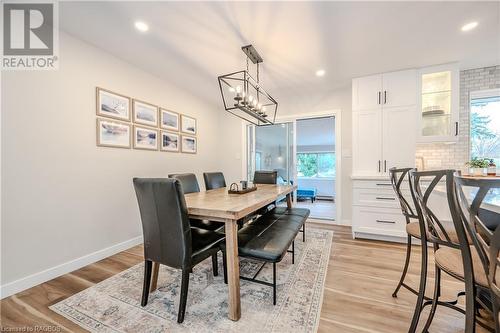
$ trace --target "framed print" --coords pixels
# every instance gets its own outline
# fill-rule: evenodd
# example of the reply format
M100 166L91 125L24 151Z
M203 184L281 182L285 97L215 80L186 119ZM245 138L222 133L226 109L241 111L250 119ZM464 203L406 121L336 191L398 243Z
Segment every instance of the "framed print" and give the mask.
M197 152L197 139L198 138L189 136L183 135L182 136L181 145L181 149L183 153L189 153L196 154Z
M139 101L134 99L133 102L133 121L136 123L156 127L158 126L158 107L154 105Z
M108 117L128 121L130 121L130 98L107 90L97 87L96 90L96 115L101 116Z
M155 129L136 126L134 126L134 149L158 150L158 130Z
M182 114L181 117L181 130L182 132L187 134L196 135L197 130L196 123L196 119Z
M179 114L175 112L160 108L160 114L161 128L173 131L179 131Z
M123 148L130 148L131 144L131 128L130 124L125 123L108 119L101 118L97 118L96 127L96 137L98 146L112 147Z
M177 133L169 132L165 131L161 131L161 144L160 148L162 151L175 152L179 152L180 142L180 135Z

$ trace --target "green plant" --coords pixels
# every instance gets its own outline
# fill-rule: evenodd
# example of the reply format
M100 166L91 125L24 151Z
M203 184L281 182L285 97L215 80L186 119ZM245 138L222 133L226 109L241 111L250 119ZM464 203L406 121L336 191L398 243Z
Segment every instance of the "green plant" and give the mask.
M472 158L471 161L467 162L466 165L472 168L487 168L489 164L490 159L480 158Z

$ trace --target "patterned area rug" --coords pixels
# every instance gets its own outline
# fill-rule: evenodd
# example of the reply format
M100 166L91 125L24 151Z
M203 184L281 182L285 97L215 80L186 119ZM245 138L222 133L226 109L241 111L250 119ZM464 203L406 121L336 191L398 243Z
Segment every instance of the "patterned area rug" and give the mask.
M49 307L54 311L92 332L239 332L315 332L318 326L325 280L333 234L331 231L308 228L306 232L306 242L302 243L302 235L298 234L295 244L295 264L291 265L291 254L287 254L277 266L278 283L277 290L277 305L272 305L272 288L240 279L241 293L241 319L235 323L227 318L228 303L227 305L228 289L223 280L221 255L219 252L219 276L213 277L210 258L194 267L190 278L186 313L184 323L180 324L176 323L179 299L181 271L161 266L159 276L158 289L150 295L147 307L140 307L143 278L143 264L139 264ZM261 264L252 260L240 259L241 276L253 276ZM258 279L272 281L272 264L266 264L264 268L258 275Z

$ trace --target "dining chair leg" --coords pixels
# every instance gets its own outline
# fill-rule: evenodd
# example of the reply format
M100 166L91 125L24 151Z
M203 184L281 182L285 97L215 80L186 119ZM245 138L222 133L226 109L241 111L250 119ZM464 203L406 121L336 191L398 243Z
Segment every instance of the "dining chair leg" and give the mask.
M150 287L151 279L152 265L152 261L149 260L145 260L144 265L144 274L143 289L141 302L141 306L145 306L147 305Z
M410 261L411 253L411 242L412 236L408 234L407 238L407 242L406 257L404 266L400 280L397 286L392 295L392 297L397 297L397 294L404 282L408 269Z
M213 254L212 255L212 262L213 272L213 276L218 276L218 262L217 253Z
M276 305L276 263L273 263L273 305Z
M189 270L183 269L182 272L181 285L180 302L179 307L178 318L177 322L181 324L184 320L186 306L189 282L189 278L190 272Z
M294 241L292 241L292 264L294 264L295 250L294 245Z
M465 275L464 273L465 291L465 328L464 333L474 333L476 324L476 289L474 283L473 276L471 272L471 268L467 267L464 263L464 267Z
M499 315L500 305L497 298L495 298L495 296L493 292L491 292L491 297L493 300L492 304L495 329L495 332L500 332L500 320Z
M422 256L421 261L420 282L419 284L418 295L411 324L408 333L415 333L419 320L420 316L425 295L426 284L427 276L428 254L427 243L424 237L421 241Z
M228 284L227 271L227 263L226 252L224 251L222 251L223 261L223 267L224 283L227 284Z
M432 321L435 314L440 295L441 270L436 264L435 267L435 275L434 290L431 308L429 315L422 332L423 332L427 333Z
M304 222L302 229L302 234L303 242L305 242L305 233L306 235L305 226L306 222Z

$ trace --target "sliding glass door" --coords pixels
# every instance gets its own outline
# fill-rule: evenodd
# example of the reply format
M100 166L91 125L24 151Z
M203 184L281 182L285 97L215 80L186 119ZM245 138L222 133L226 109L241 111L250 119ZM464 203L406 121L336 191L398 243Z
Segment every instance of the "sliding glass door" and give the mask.
M247 130L248 149L247 152L248 169L247 179L252 181L255 170L276 170L278 173L278 183L285 184L293 183L294 172L293 139L293 122L264 126L258 126L248 125Z

